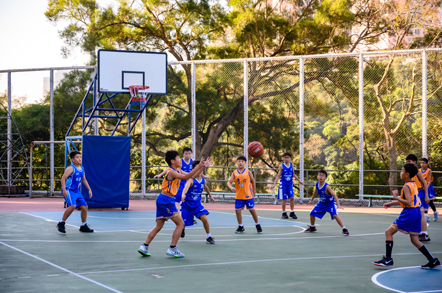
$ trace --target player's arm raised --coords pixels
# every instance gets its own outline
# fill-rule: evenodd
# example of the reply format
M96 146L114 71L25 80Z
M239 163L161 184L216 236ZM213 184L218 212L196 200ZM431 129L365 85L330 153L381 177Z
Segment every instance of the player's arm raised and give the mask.
M89 185L87 180L86 179L85 175L84 173L82 180L83 185L86 186L87 190L88 188L89 193L89 197L92 198L92 191Z
M159 174L156 175L152 178L157 178L161 177L165 174L167 173L167 169L165 170Z
M326 188L326 192L327 192L334 197L335 200L337 204L337 208L339 209L343 209L344 208L340 206L339 200L337 196L334 191L333 191L329 185L327 185Z
M276 185L276 184L280 178L282 170L282 163L279 167L278 173L276 177L275 178L274 182L271 186L270 189L273 190Z
M234 173L232 173L227 183L228 187L231 191L236 193L236 188L233 187L232 184L234 180Z
M74 171L72 166L70 166L66 168L63 175L61 179L62 191L63 196L66 198L68 194L67 195L66 185L66 181L67 179L73 172Z
M424 186L425 196L425 203L429 203L430 200L428 194L428 186L425 179L424 179L422 174L420 170L418 170L417 177L418 175L418 179L421 181L423 188Z
M253 194L254 192L253 196L257 195L256 194L256 182L253 176L253 175L249 169L249 175L251 182L253 190Z
M176 178L178 179L187 181L188 180L191 178L194 178L206 168L205 165L206 163L209 164L209 158L206 162L203 157L201 160L199 164L190 172L185 174L180 172L180 173L174 170L172 170L168 173L167 178L168 180L172 180Z
M184 202L189 188L193 185L193 179L189 179L186 183L184 188L182 192L182 202Z

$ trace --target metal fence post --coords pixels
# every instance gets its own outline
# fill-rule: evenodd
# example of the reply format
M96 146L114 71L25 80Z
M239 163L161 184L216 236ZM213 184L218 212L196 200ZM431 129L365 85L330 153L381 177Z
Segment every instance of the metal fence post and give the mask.
M33 160L33 143L31 143L30 148L30 163L28 175L29 177L29 198L32 198L32 186L33 176L32 172Z
M192 63L192 67L191 68L192 72L191 79L191 124L192 150L193 150L192 154L194 161L196 157L196 142L198 131L197 133L196 116L196 74L195 63Z
M359 56L359 102L358 100L359 106L358 116L359 120L359 194L360 194L359 198L360 204L362 204L363 198L364 171L364 164L363 155L364 155L363 151L364 127L363 123L364 121L364 106L363 102L364 98L364 67L363 65L364 61L363 56L361 53Z
M243 140L244 148L244 155L247 159L248 158L248 154L247 150L248 144L248 61L246 60L243 62L244 66L244 136Z
M142 160L141 169L142 167L141 174L141 188L142 193L141 198L145 199L144 198L146 191L146 111L143 111L142 118L142 139L141 156ZM145 105L141 106L139 107L141 108Z
M50 142L54 141L54 70L51 69L50 72ZM54 190L54 145L52 142L50 145L50 196L53 196Z
M12 180L12 81L11 72L8 72L8 112L10 113L7 113L8 117L7 122L7 161L8 159L7 166L7 177L8 191L8 195L10 195L10 188Z
M424 50L422 53L422 156L427 159L427 52Z
M299 152L300 158L299 162L300 174L300 180L304 183L304 58L301 57L300 60L299 91L299 113L300 119L299 124ZM300 194L300 202L303 203L304 195L304 190L301 185L299 190Z

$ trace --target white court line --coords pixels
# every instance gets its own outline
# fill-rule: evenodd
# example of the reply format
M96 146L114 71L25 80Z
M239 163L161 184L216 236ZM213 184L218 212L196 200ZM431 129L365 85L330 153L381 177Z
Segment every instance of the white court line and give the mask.
M300 230L302 231L284 233L276 234L264 234L267 236L273 236L290 235L303 233L306 229L298 226L292 226L294 227L302 229ZM213 237L231 237L232 235L233 234L226 235L222 235L214 234ZM201 237L201 235L190 235L186 234L186 237ZM162 233L157 233L157 235L161 235L170 236L170 234ZM257 235L250 235L242 234L242 236L256 237L255 236ZM188 231L187 229L186 231Z
M379 272L372 276L372 279L371 277L372 282L381 287L388 290L401 293L423 293L438 292L442 292L442 288L441 290L421 291L410 292L408 291L402 291L388 287L382 284L377 281L377 277L382 274L393 271L398 270L412 268L420 268L420 266L413 266L409 267L406 267L391 269ZM435 252L438 253L440 252Z
M142 268L132 269L116 270L102 271L88 272L78 273L83 275L94 274L106 273L125 272L139 271L150 270L169 269L186 268L191 267L214 266L220 265L243 264L251 263L274 262L286 261L305 260L328 259L344 258L369 257L375 257L380 255L378 254L371 255L356 255L334 256L308 257L298 258L267 259L257 260L241 261L227 262L209 263L186 265L172 266L158 267ZM417 255L422 253L406 253L394 254L397 255ZM437 253L442 253L440 252L434 252Z
M39 216L38 216L24 212L20 212L20 214L23 214L35 217L46 220L46 221L51 222L56 222L57 224L57 221L46 218ZM65 223L65 225L70 226L77 228L79 228L79 226L77 226Z
M52 266L68 273L85 280L93 283L104 288L114 292L121 293L123 292L117 290L98 282L88 278L80 275L62 267L31 254L12 246L7 244L0 241L0 244L15 250L31 257L41 261Z
M361 237L365 236L380 235L384 235L385 233L384 231L379 233L359 234L346 236L342 235L324 236L295 237L269 237L245 238L223 239L218 239L217 242L224 242L247 241L275 240L298 240L313 239L336 238ZM56 242L61 243L140 243L140 240L131 241L133 240L36 240L8 239L0 239L0 241L21 242L29 242L54 243ZM154 243L170 243L170 240L155 240ZM184 239L179 242L200 242L203 240L188 240ZM264 233L259 235L265 235ZM217 237L214 234L213 237Z
M152 220L156 220L156 218L126 218L110 217L104 217L94 216L88 215L88 218L99 218L108 219L125 220L137 220L141 219L146 220L144 219Z
M288 220L277 219L273 218L258 216L258 218L274 220L279 221L286 223L289 222ZM225 212L215 211L211 212L213 213L217 213L228 214L234 216L236 215L233 213ZM293 221L293 222L290 221L290 223L299 223L297 224L304 225L309 225L308 223L302 222ZM244 217L249 217L254 218L250 215L241 215ZM318 226L320 225L315 225Z

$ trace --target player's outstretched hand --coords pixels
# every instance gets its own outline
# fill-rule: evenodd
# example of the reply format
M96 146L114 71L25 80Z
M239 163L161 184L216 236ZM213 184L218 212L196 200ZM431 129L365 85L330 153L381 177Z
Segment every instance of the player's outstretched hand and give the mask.
M383 205L385 209L386 209L392 206L391 203L391 202L387 203L383 203L385 204Z
M161 177L160 174L158 174L153 177L153 178L157 178Z
M201 157L200 162L197 166L197 167L202 168L200 167L205 167L205 161L204 157Z
M213 162L213 161L209 156L204 163L205 168L207 168L214 163Z
M303 181L299 181L300 184L303 185L304 185L304 182Z
M275 184L272 184L270 187L270 188L273 192L274 187L275 189Z

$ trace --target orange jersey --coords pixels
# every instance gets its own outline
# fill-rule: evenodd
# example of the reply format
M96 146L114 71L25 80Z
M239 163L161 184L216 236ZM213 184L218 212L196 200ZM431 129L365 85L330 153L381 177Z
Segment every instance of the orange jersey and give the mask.
M177 194L180 184L181 180L176 178L172 180L168 180L167 177L170 171L171 172L173 170L178 171L176 172L180 173L180 170L179 169L175 169L171 167L170 166L166 173L166 175L162 183L162 194L167 195L165 196L173 197Z
M428 186L430 183L430 170L432 169L427 168L424 172L423 169L420 169L421 173L422 173L423 177L425 180Z
M416 185L418 189L422 189L423 188L422 184L417 175L415 176L410 180L414 181L414 182Z
M408 181L406 183L401 191L401 197L402 199L406 199L404 192L404 188L409 188L410 192L411 201L412 205L408 206L400 202L400 205L404 208L415 208L420 206L421 204L418 194L418 189L414 181Z
M246 200L254 198L254 194L251 182L250 173L249 175L249 170L245 168L241 174L238 170L233 171L236 190L236 199Z

